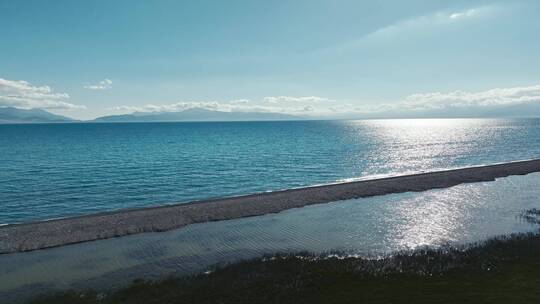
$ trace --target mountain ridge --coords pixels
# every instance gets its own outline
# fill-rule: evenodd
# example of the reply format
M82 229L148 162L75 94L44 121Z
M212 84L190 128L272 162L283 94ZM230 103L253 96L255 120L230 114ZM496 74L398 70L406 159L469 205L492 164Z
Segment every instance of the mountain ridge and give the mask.
M0 123L59 123L74 122L75 120L71 118L64 116L51 113L45 110L39 109L23 109L12 107L0 107Z
M193 108L182 111L176 112L135 112L131 114L116 115L104 116L94 119L93 122L158 122L203 121L253 121L286 120L301 120L306 118L293 115L280 113L260 112L229 112L209 110L200 108Z

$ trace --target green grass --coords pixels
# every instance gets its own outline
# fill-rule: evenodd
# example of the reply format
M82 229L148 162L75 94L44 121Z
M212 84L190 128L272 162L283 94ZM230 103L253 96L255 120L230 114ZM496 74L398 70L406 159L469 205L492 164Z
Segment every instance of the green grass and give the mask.
M98 294L94 292L58 294L33 300L33 304L62 303L99 303L103 304L116 303L148 304L181 303L540 303L540 233L529 233L492 239L482 243L459 248L445 248L437 250L421 250L400 253L380 260L369 260L357 258L324 258L304 253L297 255L281 255L229 265L215 270L211 273L182 278L172 278L157 282L137 281L128 287L109 294ZM530 216L532 220L538 219L539 211L527 211L523 217Z

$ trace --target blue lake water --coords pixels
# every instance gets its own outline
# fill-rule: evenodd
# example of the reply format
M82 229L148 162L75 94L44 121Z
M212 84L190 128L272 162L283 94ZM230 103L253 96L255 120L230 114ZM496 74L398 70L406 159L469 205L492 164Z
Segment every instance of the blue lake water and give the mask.
M20 222L138 206L144 206L334 182L352 179L443 169L540 157L540 119L510 119L506 120L407 120L208 123L91 124L41 125L0 125L0 223ZM403 193L310 206L262 216L192 225L168 232L142 234L21 253L0 255L0 298L14 303L40 293L66 289L113 288L125 285L135 278L153 279L204 271L213 265L280 252L308 251L322 253L336 250L362 256L380 256L400 250L475 242L498 235L539 230L519 216L523 210L540 207L540 172L523 176L511 176L494 181L468 184L416 193Z
M435 119L429 120L255 122L91 124L0 125L0 224L76 215L123 208L162 204L296 187L383 175L416 172L540 157L540 119Z

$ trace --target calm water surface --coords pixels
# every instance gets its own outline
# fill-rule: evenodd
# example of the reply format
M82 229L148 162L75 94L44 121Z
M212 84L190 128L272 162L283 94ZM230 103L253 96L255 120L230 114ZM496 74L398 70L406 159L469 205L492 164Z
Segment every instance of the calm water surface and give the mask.
M540 120L534 119L510 120L422 120L196 123L26 125L0 125L0 223L10 223L124 208L280 189L369 177L476 165L540 157ZM540 207L540 172L524 176L512 176L492 182L476 183L418 193L405 193L316 205L258 217L192 225L174 231L136 235L23 253L0 255L0 299L21 300L41 292L74 288L111 288L125 285L135 278L161 278L168 275L180 275L207 270L212 264L230 262L280 252L309 251L319 253L338 250L363 256L381 256L398 250L474 242L498 235L539 229L520 219L522 210Z
M534 158L540 157L540 119L488 120L448 120L321 121L281 122L177 123L11 125L0 125L0 224L59 217L132 207L153 205L273 190L368 177Z
M123 286L136 278L162 278L169 275L180 275L207 270L212 264L236 261L240 259L261 257L265 254L280 252L310 251L320 253L337 250L364 256L380 256L397 250L412 249L422 246L436 247L446 244L457 244L477 241L498 235L535 230L539 228L521 220L520 214L523 210L540 207L540 172L524 176L512 176L492 182L476 183L418 193L407 193L330 203L289 210L281 213L249 218L192 225L169 232L143 234L66 246L24 253L0 255L0 298L21 299L34 293L71 288L107 288Z

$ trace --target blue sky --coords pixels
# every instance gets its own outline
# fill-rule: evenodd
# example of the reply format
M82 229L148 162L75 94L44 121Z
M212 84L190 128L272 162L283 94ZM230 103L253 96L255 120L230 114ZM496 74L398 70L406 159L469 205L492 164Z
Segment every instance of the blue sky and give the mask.
M346 0L248 1L74 1L60 0L50 1L0 0L0 106L35 107L81 119L90 119L101 115L129 113L135 111L177 111L193 107L199 107L227 111L266 111L326 117L369 117L383 113L399 116L403 113L457 112L473 115L487 110L540 103L540 1L350 1Z

